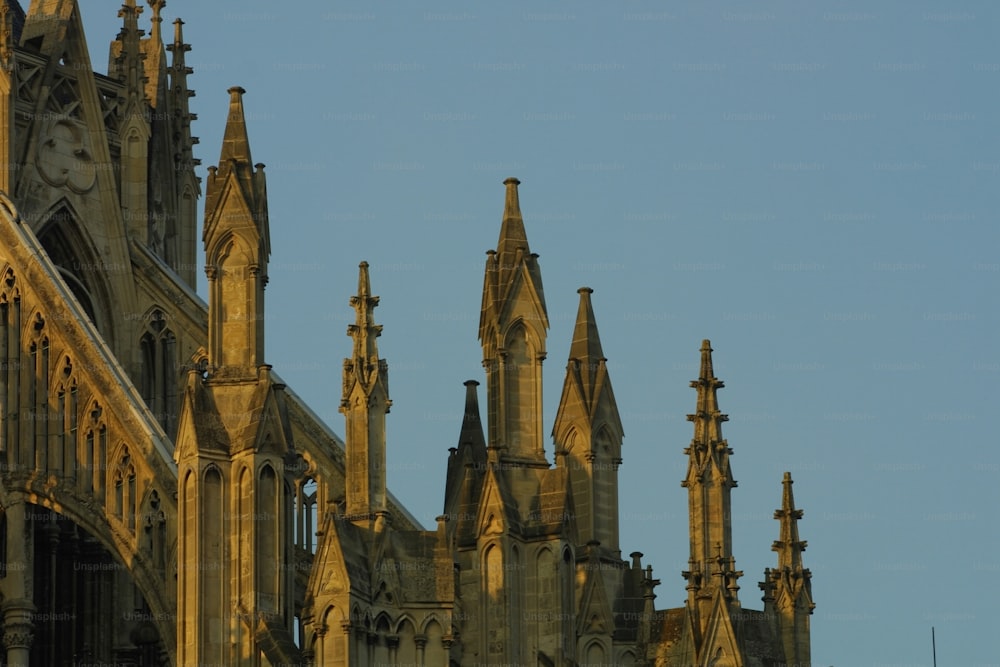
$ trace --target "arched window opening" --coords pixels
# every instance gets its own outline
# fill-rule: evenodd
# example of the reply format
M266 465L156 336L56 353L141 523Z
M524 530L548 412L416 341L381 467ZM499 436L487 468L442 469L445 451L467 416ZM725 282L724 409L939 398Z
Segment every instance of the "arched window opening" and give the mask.
M505 429L506 443L512 453L529 454L533 453L536 415L535 410L536 397L533 390L533 380L534 371L531 355L531 347L524 324L518 323L508 333L505 341L504 370L505 399L507 412Z
M156 419L168 436L173 437L175 433L178 407L177 402L179 375L176 354L176 337L167 325L169 319L161 309L153 309L145 317L146 329L140 339L140 356L142 365L140 382L142 396Z
M315 479L311 477L306 477L296 484L296 546L310 554L315 554L316 546L314 542L315 533L318 528L316 514L318 485Z
M137 499L136 470L127 447L124 447L115 467L113 481L114 496L113 509L115 516L134 534L136 527Z

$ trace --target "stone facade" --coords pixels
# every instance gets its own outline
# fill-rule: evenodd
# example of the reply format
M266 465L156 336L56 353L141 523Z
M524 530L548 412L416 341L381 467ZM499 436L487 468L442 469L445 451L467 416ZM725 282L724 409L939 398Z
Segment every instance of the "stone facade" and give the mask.
M423 528L385 487L389 365L380 355L369 265L361 262L343 370L344 441L320 421L264 360L264 314L270 242L265 172L252 161L241 88L230 88L229 115L218 164L198 179L182 21L175 21L172 42L161 33L163 0L149 0L149 36L139 27L143 8L127 0L118 13L123 27L110 49L108 75L93 73L75 0L35 0L25 13L15 0L0 0L0 160L10 167L0 173L0 634L4 665L352 665L685 665L752 666L809 665L810 573L803 566L791 477L783 477L776 567L763 573L763 610L742 608L730 529L732 477L709 341L703 341L687 476L691 547L684 608L656 609L654 572L637 551L624 560L619 546L618 475L624 433L598 332L590 288L579 289L579 308L548 454L540 414L548 318L538 258L529 248L516 179L507 179L499 241L487 257L479 333L485 369L486 419L481 421L477 381L467 381L462 428L448 455L442 514L431 531ZM202 239L209 290L207 305L195 293L197 198L206 190Z

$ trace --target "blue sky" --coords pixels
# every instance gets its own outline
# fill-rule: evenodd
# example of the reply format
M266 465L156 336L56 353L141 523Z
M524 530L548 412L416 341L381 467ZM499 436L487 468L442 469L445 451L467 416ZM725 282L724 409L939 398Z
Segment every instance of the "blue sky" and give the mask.
M932 625L942 666L997 664L989 639L999 623L995 596L1000 565L1000 458L992 415L1000 391L998 214L1000 186L998 10L993 2L629 2L459 3L202 2L170 0L165 19L184 18L202 170L217 162L230 85L243 85L254 159L267 164L273 254L267 296L267 356L278 372L339 433L340 372L359 260L369 261L394 405L388 419L389 487L426 526L442 509L446 451L458 439L465 379L483 379L477 329L485 251L497 244L505 177L518 176L528 239L539 258L551 322L545 371L545 432L554 420L581 285L589 285L626 435L620 472L623 551L641 550L659 578L658 608L681 606L688 545L684 470L700 341L712 339L735 477L733 531L744 607L761 608L756 583L773 563L782 470L792 471L817 606L812 621L814 665L930 665ZM100 69L119 24L113 9L83 3L89 44Z

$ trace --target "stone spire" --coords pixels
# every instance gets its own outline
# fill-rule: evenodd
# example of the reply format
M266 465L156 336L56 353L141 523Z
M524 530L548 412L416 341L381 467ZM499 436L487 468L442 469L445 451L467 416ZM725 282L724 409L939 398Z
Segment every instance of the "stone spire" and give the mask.
M144 61L145 81L145 96L153 108L163 113L163 106L166 102L167 72L165 49L161 29L162 19L161 12L166 4L166 0L146 0L152 13L151 20L150 37L141 43Z
M261 233L266 245L266 252L269 257L269 237L267 233L266 192L263 163L254 165L252 161L242 98L246 91L240 87L233 87L228 90L230 97L228 118L224 134L218 167L209 168L206 201L206 217L204 235L206 241L217 222L218 214L224 196L230 194L230 183L247 206L250 220Z
M109 64L109 76L124 83L123 102L118 105L119 123L118 134L121 147L120 200L124 217L130 238L138 241L144 245L150 246L149 173L149 141L152 134L145 91L146 81L141 37L145 34L138 26L138 19L143 9L136 6L135 0L126 0L117 14L123 21L123 26L116 39L111 45Z
M496 250L488 252L485 275L479 337L483 347L483 363L486 370L489 435L489 447L511 461L547 467L542 443L542 363L545 357L545 343L548 320L537 257L529 250L518 198L518 179L510 178L505 181L506 191L501 231Z
M135 0L125 0L118 13L118 17L123 19L122 28L112 46L109 75L125 83L125 96L128 101L143 101L145 96L144 92L145 80L143 66L143 55L141 45L141 39L145 32L138 27L138 19L144 8L137 6Z
M773 543L772 550L778 552L778 569L783 570L787 569L799 571L802 569L802 552L806 550L807 542L800 540L797 522L803 515L803 511L795 508L792 487L793 482L790 472L785 472L783 478L782 508L775 511L774 518L780 521L780 539Z
M161 25L162 21L161 12L166 5L166 0L146 0L152 12L151 23L151 31L150 36L154 43L163 44L161 33Z
M779 539L773 542L772 548L778 555L778 565L776 569L765 569L765 580L758 585L764 592L765 612L773 619L784 650L787 664L810 664L810 617L815 606L811 594L811 572L802 565L802 552L806 550L807 542L800 540L797 523L804 513L795 507L792 489L793 482L790 472L785 472L783 479L782 508L775 511L774 518L780 522Z
M525 256L531 256L519 203L518 190L519 180L515 178L508 178L503 182L506 188L504 209L500 234L497 246L498 259L501 273L500 285L507 285L518 261L518 251Z
M378 357L377 339L383 328L374 322L374 308L379 304L379 296L372 296L367 261L359 265L358 293L349 300L356 314L356 322L348 327L348 334L353 340L353 356L345 359L343 366L343 393L339 410L346 416L346 513L356 520L368 520L387 509L385 464L386 460L385 416L392 404L388 394L388 367L386 361Z
M485 470L487 459L487 451L482 422L481 422L477 388L480 382L469 380L464 383L466 391L464 415L457 446L450 449L446 479L445 507L444 511L446 515L453 516L457 513L456 503L466 472L466 468L470 466L476 471L481 472Z
M486 444L480 414L477 388L480 383L472 379L463 383L466 388L466 396L463 421L460 432L458 445L459 449L467 448L476 453L475 459L481 457L485 462Z
M582 286L578 291L580 300L569 357L576 360L585 361L595 364L605 361L591 301L592 288ZM588 370L596 370L594 367Z
M231 96L228 120L225 128L219 164L221 169L223 165L233 162L252 164L246 123L242 98L246 91L240 87L233 87L228 90Z
M580 300L563 389L552 433L556 451L556 464L568 468L570 485L578 520L577 529L580 543L599 542L604 556L619 558L618 489L617 469L620 464L623 429L601 345L591 300L592 288L583 287L578 290Z
M358 360L374 360L378 358L377 339L381 334L382 326L374 323L374 308L379 304L379 297L371 295L369 271L369 266L367 262L361 262L359 266L359 274L357 294L349 300L356 313L356 323L348 327L348 335L352 337L354 344L353 359ZM367 385L375 376L370 374L370 368L361 373L359 368L358 380Z
M730 490L738 485L732 476L729 459L732 452L722 435L721 424L729 419L718 410L717 391L725 384L714 375L710 341L703 340L699 378L690 383L697 391L696 413L686 416L694 425L694 438L685 451L689 458L688 473L681 485L688 489L691 551L688 570L682 573L688 582L689 604L693 610L697 603L709 604L717 591L731 603L738 606L737 592L739 588L736 582L743 572L736 571L732 551Z
M179 199L177 205L178 253L178 272L192 288L196 285L197 243L197 200L201 193L199 179L195 173L195 167L201 164L201 160L194 157L193 146L199 143L198 137L192 137L191 124L198 116L190 112L189 101L196 93L188 87L187 78L194 70L186 65L185 53L191 50L191 46L183 41L183 22L179 18L174 21L174 35L173 42L164 46L172 55L169 71L169 84L167 94L167 105L171 121L171 133L175 138L176 152L174 156L177 179L177 190Z
M209 169L203 236L206 255L206 271L209 281L209 362L216 369L225 368L224 374L256 378L256 368L264 362L264 288L267 283L267 266L270 253L269 227L265 175L261 164L251 167L249 143L242 102L243 88L229 88L230 105L219 165Z

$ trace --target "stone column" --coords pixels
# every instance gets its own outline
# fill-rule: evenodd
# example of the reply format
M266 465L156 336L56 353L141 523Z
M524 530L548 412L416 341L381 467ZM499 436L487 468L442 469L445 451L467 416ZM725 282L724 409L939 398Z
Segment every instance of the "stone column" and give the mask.
M388 649L390 664L396 664L398 649L400 643L400 639L399 635L392 634L386 636L386 641Z
M58 597L58 580L59 574L58 559L60 536L60 531L55 514L50 514L49 519L44 525L40 527L40 531L45 538L49 549L49 589L48 612L49 620L48 625L49 629L48 634L50 641L48 659L50 664L57 665L58 661L59 643L56 638L64 635L58 631L58 624L60 620L64 620L62 614L58 613L57 601Z
M0 607L4 622L3 644L7 652L6 663L7 667L29 667L29 650L33 640L34 628L33 618L36 608L31 598L33 594L33 538L29 516L30 508L26 502L17 501L5 509L7 524L6 558L7 576L0 583L5 601Z
M419 667L423 667L424 661L425 648L427 643L427 635L415 635L414 640L416 648L416 662Z
M6 666L11 667L29 667L29 654L33 639L33 632L34 626L32 618L36 608L30 599L10 599L1 606L4 622L3 643L6 650Z

